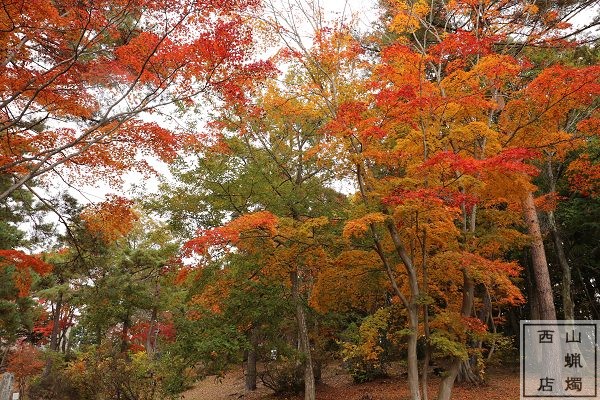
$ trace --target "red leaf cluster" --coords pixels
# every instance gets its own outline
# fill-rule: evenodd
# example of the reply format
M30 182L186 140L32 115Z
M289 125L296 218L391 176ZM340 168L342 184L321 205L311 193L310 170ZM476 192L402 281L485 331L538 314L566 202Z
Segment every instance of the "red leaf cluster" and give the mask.
M48 273L52 270L52 266L42 260L37 256L29 255L17 250L0 250L0 267L13 266L17 269L15 279L16 286L19 290L19 296L26 296L29 292L32 281L31 270L43 275Z
M263 237L267 238L275 235L278 220L276 216L269 212L265 211L261 211L255 213L245 214L220 227L199 231L197 237L184 244L183 248L183 252L185 256L200 255L206 255L211 248L225 250L227 246L238 244L241 240L256 237Z

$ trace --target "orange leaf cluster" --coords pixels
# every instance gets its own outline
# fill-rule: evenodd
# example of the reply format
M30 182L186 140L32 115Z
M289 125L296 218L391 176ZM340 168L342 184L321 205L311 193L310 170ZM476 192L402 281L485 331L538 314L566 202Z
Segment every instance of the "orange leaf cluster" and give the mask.
M26 181L65 165L80 178L111 177L129 169L151 170L147 163L139 159L140 151L169 161L188 139L190 134L160 127L155 123L142 122L141 114L152 113L164 105L178 103L193 107L200 94L219 94L229 101L246 102L247 93L243 89L252 79L269 74L272 69L270 62L250 61L247 54L253 45L252 31L240 13L259 7L258 0L243 0L216 2L212 0L154 0L74 2L36 1L2 1L0 49L0 91L3 101L0 107L0 173L8 173ZM68 127L60 121L69 121Z
M243 215L220 227L201 231L199 232L197 237L187 242L183 247L183 252L185 256L200 255L208 255L211 248L214 249L226 250L227 246L239 244L242 239L253 239L270 238L277 232L278 218L270 212L264 211L257 212Z
M600 163L592 161L589 155L585 154L571 163L568 168L568 172L570 188L584 196L588 196L596 198L600 196Z
M16 268L15 282L19 291L19 296L26 296L29 292L32 281L31 270L43 275L48 273L52 270L52 266L42 260L37 256L28 255L18 250L0 250L0 267L13 266Z
M87 229L107 243L112 243L128 234L133 228L135 224L139 219L139 215L133 208L133 201L124 198L119 196L111 196L104 202L90 206L83 211L81 215L82 220L86 223Z

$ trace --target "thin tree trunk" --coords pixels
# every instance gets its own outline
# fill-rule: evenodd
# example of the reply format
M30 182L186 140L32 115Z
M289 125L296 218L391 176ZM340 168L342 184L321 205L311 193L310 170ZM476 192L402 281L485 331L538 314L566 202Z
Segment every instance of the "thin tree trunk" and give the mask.
M417 349L418 333L418 306L415 302L420 293L416 269L410 257L407 253L401 241L400 236L394 223L388 219L386 226L392 238L396 252L404 265L408 276L411 293L408 310L409 329L410 333L408 339L408 381L412 399L415 400L421 400L420 392Z
M67 359L69 359L71 354L73 341L74 333L75 332L71 329L69 329L68 333L67 346L65 351L65 355Z
M536 209L532 192L528 192L523 201L523 209L525 220L531 240L531 254L533 275L535 282L536 293L539 304L539 312L541 320L556 320L556 312L554 304L551 284L542 236Z
M572 284L571 269L568 260L565 254L563 242L556 222L554 212L550 210L547 214L554 246L556 251L556 253L562 272L562 295L564 319L567 320L574 320L574 305L571 294L571 282ZM556 183L552 163L552 155L549 154L547 160L546 167L549 183L550 181L550 192L555 195L556 191Z
M51 351L58 352L59 346L60 316L62 307L63 299L63 295L60 291L57 300L54 306L53 315L53 324L52 331L50 336L50 340L49 347ZM44 380L49 377L53 364L53 358L49 357L46 362L43 375L41 380Z
M156 337L155 333L156 329L156 323L158 316L158 310L155 305L152 310L149 327L147 334L145 348L146 346L146 353L151 360L154 356L156 349Z
M409 310L409 328L410 332L407 343L408 347L408 382L412 400L421 400L419 380L417 347L418 337L418 307L415 303Z
M68 330L63 330L63 332L61 334L60 345L61 343L61 351L64 355L66 353L67 339L67 334Z
M464 361L460 358L455 358L447 371L447 374L441 382L437 400L448 400L450 399L455 380ZM474 290L475 286L473 278L469 275L467 271L463 269L463 295L461 315L468 318L471 314L474 296Z
M59 351L59 342L60 322L61 310L62 312L63 295L60 291L54 308L53 319L53 326L50 339L50 350L55 351Z
M0 360L0 370L4 370L5 365L7 356L9 351L10 347L7 342L7 344L5 348L2 353L2 357Z
M574 320L574 305L571 294L571 287L572 281L571 268L565 254L563 242L554 217L554 212L550 211L548 214L549 223L553 241L557 256L562 272L562 295L564 318L566 320Z
M316 388L314 376L314 372L307 326L305 310L301 300L300 289L300 278L298 272L295 271L289 274L292 282L292 294L294 299L299 332L300 349L304 357L304 371L305 391L304 396L305 400L316 400Z
M257 387L257 351L259 339L259 331L257 327L253 326L250 333L250 348L248 351L246 367L245 376L245 389L249 391L254 391Z
M482 383L482 379L472 370L475 366L471 363L475 360L470 357L466 360L462 360L459 365L456 381L461 382L465 382L476 385ZM473 205L469 213L465 202L463 201L461 205L463 216L463 234L466 239L468 234L474 235L476 231L477 211L477 206ZM471 297L470 313L472 310L474 298L474 285L473 288L473 294ZM468 282L466 276L464 279L465 284L470 284L475 285L472 279ZM474 347L476 343L468 343L467 341L466 346ZM461 187L461 193L466 194L465 188ZM485 156L482 149L481 157ZM463 302L463 312L465 309L465 305ZM480 318L484 322L486 321ZM465 300L463 296L463 301Z
M406 298L400 290L398 286L391 266L387 259L380 239L376 230L375 224L369 224L375 248L383 264L395 294L399 297L406 308L408 313L409 335L407 343L408 347L408 382L412 400L421 400L419 378L417 349L418 333L418 314L419 310L416 300L419 295L419 289L416 269L413 264L402 243L396 227L390 218L385 225L393 241L395 250L402 262L409 278L410 290L411 293L410 300ZM364 169L362 165L356 164L357 169L356 174L361 196L366 203L368 200L367 189L363 174ZM388 209L383 207L382 212L389 216L390 214Z
M128 347L128 333L130 325L130 320L129 309L127 309L126 314L123 320L123 325L121 335L121 344L120 349L121 353L125 353L127 351Z
M429 341L430 339L429 316L428 301L428 282L427 259L426 243L427 241L427 233L425 229L423 229L423 237L421 245L423 290L423 297L427 300L423 306L423 323L425 339L421 387L422 385L423 400L428 400L428 384L429 364L431 356L431 350Z

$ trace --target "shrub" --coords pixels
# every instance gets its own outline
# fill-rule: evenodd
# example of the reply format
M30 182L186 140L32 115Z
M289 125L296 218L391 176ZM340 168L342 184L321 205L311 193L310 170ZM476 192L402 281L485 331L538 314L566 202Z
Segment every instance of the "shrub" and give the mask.
M127 355L116 352L109 348L91 348L78 354L75 359L67 363L56 354L52 361L52 368L33 384L28 397L33 400L108 400L124 398L132 400L160 400L175 397L175 394L183 389L179 363L163 358L152 359L144 352L131 353Z
M386 340L386 334L388 329L389 315L389 310L385 309L380 309L372 315L365 318L359 328L352 324L348 329L345 335L347 340L341 343L344 366L352 376L354 381L358 383L368 382L380 377L386 376L384 359L385 351L383 344Z
M304 367L302 362L296 357L282 357L277 360L269 362L265 364L265 370L260 374L260 378L264 385L274 391L276 395L291 394L296 394L302 391L304 387Z

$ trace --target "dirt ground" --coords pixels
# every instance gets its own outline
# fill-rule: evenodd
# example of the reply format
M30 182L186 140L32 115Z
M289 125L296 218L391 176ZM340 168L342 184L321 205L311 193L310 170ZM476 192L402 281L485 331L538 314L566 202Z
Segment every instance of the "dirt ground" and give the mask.
M321 383L317 386L317 400L398 400L409 399L408 387L405 379L399 376L387 378L363 384L355 384L350 377L339 364L333 364L324 369ZM257 390L252 392L245 392L243 372L241 368L230 372L223 378L219 380L215 377L209 377L199 383L192 389L184 393L184 400L232 400L236 399L253 400L302 400L304 396L274 396L271 391L259 382ZM519 400L519 370L510 369L504 370L496 369L487 372L485 385L477 387L456 385L453 391L452 399ZM435 399L440 379L433 376L430 379L429 399Z

